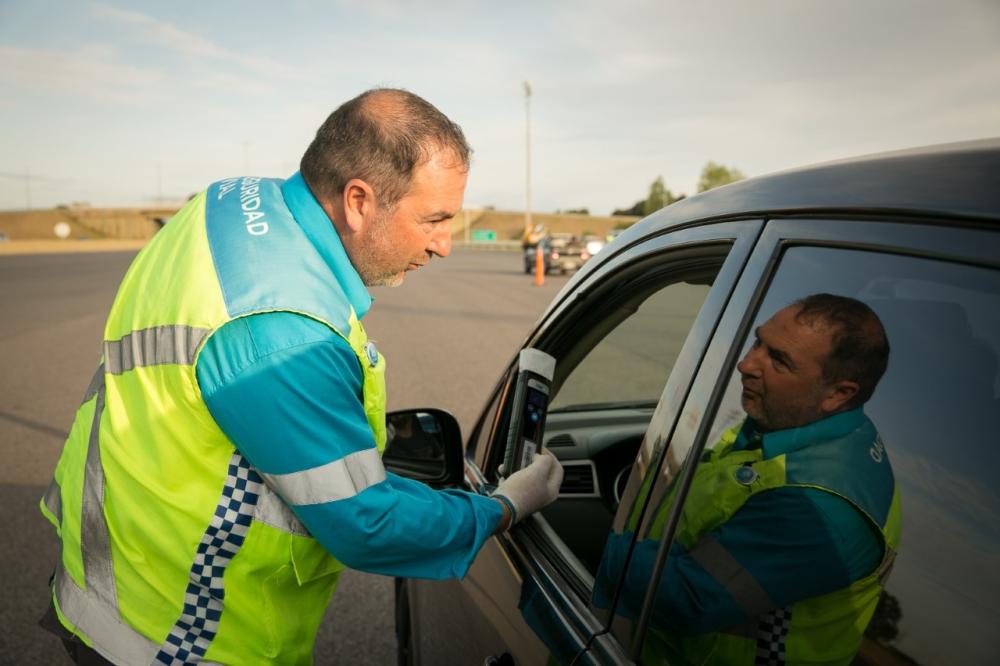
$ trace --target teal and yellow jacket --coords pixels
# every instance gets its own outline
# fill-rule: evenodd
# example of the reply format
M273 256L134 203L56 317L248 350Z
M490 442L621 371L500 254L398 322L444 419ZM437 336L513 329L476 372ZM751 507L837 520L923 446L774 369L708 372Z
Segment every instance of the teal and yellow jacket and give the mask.
M315 633L344 566L391 574L433 577L462 576L499 521L502 509L494 501L458 491L437 492L386 472L379 457L385 442L384 362L359 322L371 302L331 225L299 175L285 181L238 177L215 183L181 210L135 259L121 285L105 326L102 360L79 410L41 509L60 534L61 554L52 590L61 624L115 663L310 663Z
M706 451L695 473L657 593L643 662L749 664L772 647L783 663L847 664L856 652L898 548L901 516L898 494L888 456L873 425L859 408L800 428L757 435L752 420L726 432L713 448ZM655 509L646 535L635 544L616 613L634 620L642 601L673 497L672 491ZM609 538L595 588L594 605L607 608L637 524L633 518L623 533Z

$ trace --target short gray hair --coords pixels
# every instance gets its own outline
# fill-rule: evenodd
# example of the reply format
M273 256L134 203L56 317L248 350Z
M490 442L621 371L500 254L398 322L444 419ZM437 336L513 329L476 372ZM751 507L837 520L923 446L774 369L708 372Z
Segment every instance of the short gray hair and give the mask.
M888 365L890 347L883 325L876 313L866 304L853 298L825 293L809 295L792 304L800 309L795 315L796 321L812 324L817 322L831 329L831 350L822 367L824 382L847 380L858 383L859 390L847 405L851 409L860 406L869 400Z
M462 170L468 170L471 150L460 127L423 98L402 89L376 88L365 92L337 108L322 125L301 160L300 171L315 197L328 200L343 192L345 186L352 179L361 179L372 187L381 206L391 210L409 190L415 168L429 160L434 149L451 153Z

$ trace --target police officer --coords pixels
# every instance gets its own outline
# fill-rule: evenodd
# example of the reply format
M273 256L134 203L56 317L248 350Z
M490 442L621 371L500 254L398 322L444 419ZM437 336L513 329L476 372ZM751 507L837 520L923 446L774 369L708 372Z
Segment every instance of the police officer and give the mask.
M371 304L367 286L401 284L406 273L450 252L450 221L461 207L471 153L460 128L424 99L399 89L370 90L340 107L324 122L291 179L233 178L213 184L187 204L138 255L121 284L105 326L102 359L80 407L41 508L59 534L61 546L48 625L63 636L79 663L310 663L316 632L341 571L346 567L388 575L433 578L463 577L485 539L555 499L563 471L552 455L543 455L505 481L492 499L456 490L437 491L386 472L379 457L385 444L384 361L360 323Z

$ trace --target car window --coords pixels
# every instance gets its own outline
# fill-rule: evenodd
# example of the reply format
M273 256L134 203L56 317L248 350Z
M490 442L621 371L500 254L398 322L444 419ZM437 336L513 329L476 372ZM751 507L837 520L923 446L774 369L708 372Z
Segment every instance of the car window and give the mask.
M725 257L726 248L719 248L709 262L703 258L686 270L644 272L639 279L625 280L617 290L599 300L607 306L600 311L585 307L555 350L549 351L557 358L552 397L545 430L545 445L561 460L566 474L558 500L541 512L554 537L569 550L590 577L596 572L625 483L664 387Z
M794 247L786 250L750 329L763 325L774 313L803 296L824 292L853 297L868 304L883 322L891 349L889 367L864 410L881 437L869 456L890 462L901 505L901 537L894 557L880 563L880 573L889 576L865 631L856 664L926 663L987 663L996 658L994 630L1000 623L1000 580L994 572L1000 558L1000 534L992 517L1000 511L1000 490L995 478L1000 462L993 422L1000 411L1000 270L920 257L821 247ZM643 655L663 654L692 644L690 633L749 631L761 647L763 622L753 627L711 626L711 620L692 620L689 605L698 600L702 619L711 615L716 590L703 587L704 575L682 544L688 515L706 515L706 495L691 491L669 555L643 647ZM734 367L701 464L706 464L727 430L743 423L740 376ZM755 560L792 558L796 555L749 541L729 551L747 571L756 571ZM797 621L791 605L768 613L768 628L786 632ZM785 519L774 513L782 504L757 503L755 518L763 525ZM662 516L673 499L669 490L656 499ZM832 553L823 551L822 558L850 561L853 553ZM624 601L637 609L645 588ZM741 350L745 353L755 339L752 331ZM816 567L812 579L828 574ZM718 536L725 527L702 533ZM635 562L642 558L640 541Z
M570 369L559 367L560 375L567 375L551 400L551 412L583 410L597 406L636 405L647 407L655 406L671 369L710 287L704 283L673 282L647 296L626 319L604 334L577 364ZM568 350L567 357L575 355L575 350Z

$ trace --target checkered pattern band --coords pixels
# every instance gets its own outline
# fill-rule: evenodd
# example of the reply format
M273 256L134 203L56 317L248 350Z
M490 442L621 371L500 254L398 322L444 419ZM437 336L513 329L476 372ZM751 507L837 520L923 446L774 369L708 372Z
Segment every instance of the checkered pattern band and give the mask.
M785 641L790 628L792 615L790 607L777 609L761 617L757 632L755 666L783 666L786 662Z
M263 485L262 479L239 452L235 452L229 463L226 481L214 515L199 544L189 576L182 613L155 657L154 663L175 666L196 663L202 659L216 634L223 609L224 590L223 575L226 567L242 546L249 528Z

